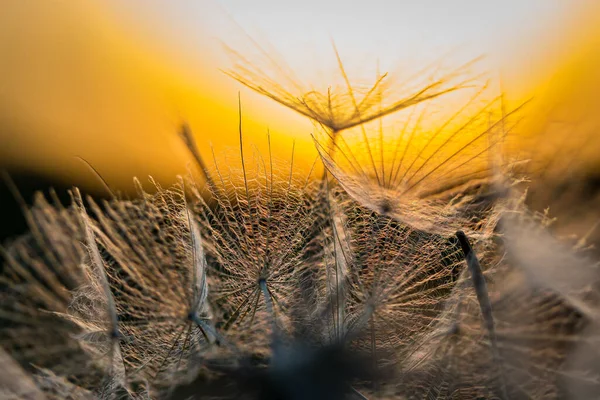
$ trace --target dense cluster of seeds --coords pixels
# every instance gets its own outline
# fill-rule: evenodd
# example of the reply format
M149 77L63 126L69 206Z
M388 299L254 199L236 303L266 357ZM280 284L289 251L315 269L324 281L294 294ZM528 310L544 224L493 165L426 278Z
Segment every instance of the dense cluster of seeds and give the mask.
M270 96L312 118L328 129L314 139L328 174L317 180L268 157L243 158L240 170L206 167L187 128L181 134L204 175L205 187L188 178L165 190L155 183L150 194L136 181L139 196L133 200L116 197L99 205L74 189L69 207L40 198L25 211L32 232L2 249L4 261L1 280L0 339L4 349L0 355L0 395L4 398L58 399L237 398L294 399L395 398L401 399L544 398L587 398L600 389L598 357L598 271L595 263L549 234L543 217L527 211L509 183L505 164L483 166L481 160L495 151L495 136L506 116L482 128L478 114L465 125L444 124L416 146L412 141L414 132L385 147L381 136L370 137L364 123L454 89L438 82L376 112L370 97L384 81L381 77L358 103L348 83L350 103L340 115L338 98L311 93L300 99L276 92ZM263 93L268 87L241 72L234 76ZM354 126L361 128L362 146L349 143L348 139ZM364 163L358 154L368 154Z

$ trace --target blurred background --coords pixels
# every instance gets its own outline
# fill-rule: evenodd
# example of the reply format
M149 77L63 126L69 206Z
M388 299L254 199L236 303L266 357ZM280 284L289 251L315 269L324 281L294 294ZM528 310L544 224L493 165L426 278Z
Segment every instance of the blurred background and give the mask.
M145 183L149 174L164 186L173 183L177 174L185 174L194 165L176 132L185 120L194 132L199 149L211 163L213 151L218 162L228 160L238 140L238 90L242 98L244 133L248 149L266 150L268 129L274 152L280 158L290 157L295 142L295 167L309 169L317 155L311 140L312 124L305 118L246 89L220 71L231 63L222 50L222 42L236 49L248 49L249 35L289 64L303 82L324 82L337 65L330 43L333 38L349 72L358 77L374 73L376 65L383 70L412 71L443 56L445 63L457 65L484 54L480 65L511 105L532 98L517 132L519 152L534 160L530 204L541 211L548 206L559 217L561 233L595 236L600 178L600 36L600 8L594 0L539 0L488 2L471 0L423 1L419 2L374 0L368 2L316 1L291 2L226 0L113 0L78 2L34 0L5 0L0 18L0 168L7 171L28 203L35 191L54 187L64 200L67 189L75 185L96 196L107 196L98 177L80 158L86 160L113 189L132 195L134 175ZM26 229L15 198L3 178L0 182L0 242Z

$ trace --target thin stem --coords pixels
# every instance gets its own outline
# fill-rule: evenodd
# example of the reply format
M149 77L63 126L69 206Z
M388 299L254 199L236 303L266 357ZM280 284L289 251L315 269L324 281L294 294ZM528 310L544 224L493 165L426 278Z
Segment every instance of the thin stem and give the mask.
M497 343L497 339L492 311L491 301L490 301L486 282L478 259L469 242L464 232L458 231L456 236L461 246L469 270L480 307L483 319L490 338L492 353L495 362L498 366L500 370L500 376L502 395L504 399L508 399L506 384L504 376L503 365L500 356Z
M100 181L105 189L113 199L117 197L115 193L108 184L107 182L102 176L99 172L92 164L82 157L78 156L75 157L79 159L79 160L83 162L94 174Z
M190 152L198 166L199 166L203 176L207 184L213 192L217 189L216 188L214 181L210 175L209 171L198 149L197 144L189 126L187 123L183 123L180 129L180 136L184 142L189 152Z
M242 168L245 188L248 204L250 204L249 193L245 164L243 146L243 141L242 118L241 95L238 91L238 100L239 122L238 129L239 133L239 137L240 151Z
M273 309L273 305L271 297L268 290L266 280L261 278L259 281L259 286L261 291L262 291L264 299L267 312L273 324L275 323L274 318Z

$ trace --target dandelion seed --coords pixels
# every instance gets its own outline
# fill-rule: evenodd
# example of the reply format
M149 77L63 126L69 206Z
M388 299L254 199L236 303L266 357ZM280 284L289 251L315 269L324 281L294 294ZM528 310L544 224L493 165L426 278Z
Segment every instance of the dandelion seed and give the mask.
M476 289L464 290L469 284L461 279L457 284L459 289L449 302L447 311L442 313L429 337L415 347L415 351L406 361L399 383L399 390L417 398L435 395L441 398L471 398L476 397L491 398L561 398L567 386L593 388L594 370L576 370L569 362L573 350L593 337L584 340L580 333L586 324L578 310L552 288L542 285L531 285L527 278L527 272L510 256L511 250L507 246L505 255L503 248L492 245L487 262L494 264L483 272L488 283L489 303L493 313L493 329L481 323L482 318L490 318L489 312L483 308Z
M67 313L72 300L72 292L88 283L86 273L80 266L87 256L83 243L85 235L75 216L72 209L63 208L57 198L55 207L51 205L39 194L32 208L23 208L31 230L30 235L21 238L2 250L4 261L2 280L2 299L0 311L2 344L20 364L29 368L33 365L51 369L60 375L77 377L84 384L88 381L94 381L93 376L97 373L73 336L79 332L74 324L57 315ZM90 366L87 369L80 366Z
M467 85L471 80L460 78L471 65L470 63L439 79L433 79L415 88L405 88L406 94L399 96L388 94L393 88L393 83L387 74L380 74L372 85L363 90L351 83L335 44L332 43L339 69L345 87L333 91L331 87L325 92L306 89L258 45L255 41L252 42L266 62L267 67L261 68L228 46L224 46L234 61L234 67L226 72L231 77L253 90L307 117L329 130L334 138L340 132L382 117L456 90ZM436 71L430 67L419 72L423 76ZM281 75L286 84L282 84L272 77L275 70L275 76ZM382 99L387 99L395 96L394 101L382 103Z
M6 252L9 291L12 301L3 305L2 318L11 322L11 326L1 330L6 342L22 362L27 363L27 357L61 377L83 375L77 381L85 387L93 387L99 397L107 398L120 391L130 392L132 386L139 386L148 378L152 378L154 386L159 388L166 376L173 382L181 373L192 369L190 360L210 348L209 341L214 340L215 332L206 332L211 315L207 299L206 263L197 224L187 208L181 191L166 191L159 188L157 196L152 196L142 192L142 199L135 202L115 199L101 207L88 198L96 219L89 217L77 192L73 206L67 209L55 209L41 199L31 212L42 231L37 232L45 253L36 254L27 242ZM45 254L53 256L56 263L49 262ZM44 363L47 352L50 358L49 363ZM74 281L67 287L62 281ZM23 350L26 343L31 354ZM103 385L95 378L108 381Z
M79 214L85 233L86 244L90 257L88 274L90 285L86 287L84 296L93 302L100 303L100 309L82 310L85 320L75 318L71 320L81 327L84 332L80 337L98 334L104 334L109 343L107 344L108 366L108 375L120 385L124 384L125 376L121 358L119 342L121 337L115 301L108 281L107 274L92 228L79 191L75 190L74 198L78 208ZM71 304L71 310L73 308L75 302ZM100 349L100 353L104 350Z
M266 63L268 69L262 69L239 53L225 45L226 50L234 61L234 67L224 73L258 93L270 98L282 105L309 118L327 132L329 139L325 149L331 156L336 149L339 133L360 126L365 137L364 124L377 120L389 115L468 86L476 79L465 79L465 73L477 60L471 62L440 78L435 78L437 71L434 66L428 66L409 78L408 82L418 82L410 88L402 87L403 95L396 95L393 90L394 84L389 78L387 73L381 75L378 68L376 82L362 90L351 82L334 42L332 44L343 85L333 91L330 85L326 92L304 88L287 68L277 63L272 56L250 37L252 44ZM367 151L374 168L376 162L366 140ZM272 77L271 70L287 84L282 84ZM328 177L325 171L322 181ZM422 81L423 76L429 77ZM395 99L389 102L389 98Z
M197 198L206 235L210 238L207 242L207 252L215 259L216 267L211 270L213 282L211 286L214 300L223 310L225 319L223 329L228 332L235 326L235 333L244 333L251 344L252 337L266 339L265 332L269 330L268 325L263 325L273 314L277 316L278 323L286 323L280 319L288 315L290 294L294 292L301 278L307 242L306 233L313 223L311 214L310 199L306 194L307 184L306 177L299 179L292 170L284 177L274 173L276 167L269 154L268 165L258 157L256 172L250 172L246 166L240 173L227 175L216 165L218 193L213 194L214 208L209 207L201 197ZM273 311L264 313L269 303Z
M371 352L374 359L386 357L379 361L382 365L387 363L398 364L411 352L415 343L428 335L453 291L453 265L458 262L456 256L443 256L444 249L450 250L451 246L443 237L423 233L399 224L388 217L378 215L357 205L351 201L345 201L344 208L345 221L339 224L334 240L342 242L343 257L337 257L326 263L332 275L344 268L343 280L344 294L339 301L343 312L339 311L332 322L333 326L343 326L345 340L349 340L359 334L360 340L355 342L358 347Z
M340 140L335 144L336 152L328 152L327 147L330 137L323 140L314 140L325 167L351 197L369 209L391 217L418 230L449 236L458 229L467 230L471 237L489 236L493 230L497 219L486 211L493 210L493 205L486 210L472 212L481 195L481 187L488 187L492 178L486 156L499 143L486 141L487 136L499 127L500 121L486 127L486 108L480 110L464 123L457 123L457 119L477 97L475 97L467 105L431 133L419 131L419 120L407 131L411 131L409 138L399 137L391 155L381 153L383 159L365 164L360 160L360 144L352 145L346 140ZM362 134L362 143L372 157L375 153L369 150L375 145L381 149L387 146L381 137L378 142ZM413 136L422 135L419 142L424 144L420 147L413 144Z
M124 334L134 341L122 352L128 372L156 380L160 374L161 379L173 379L179 373L189 367L190 357L204 351L203 347L215 338L196 322L212 316L207 300L208 291L204 253L195 219L186 207L182 189L169 191L159 189L155 197L143 193L143 201L139 203L118 202L104 204L104 212L90 200L98 221L96 228L99 241L110 260L111 287L117 292L117 305Z

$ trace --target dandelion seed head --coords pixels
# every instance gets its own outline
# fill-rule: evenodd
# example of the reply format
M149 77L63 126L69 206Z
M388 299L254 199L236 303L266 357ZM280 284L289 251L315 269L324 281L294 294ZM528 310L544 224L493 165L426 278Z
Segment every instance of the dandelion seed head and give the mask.
M265 299L261 287L266 287L278 319L284 325L291 306L289 294L294 292L301 278L307 242L306 235L314 221L311 209L311 184L304 175L300 177L289 164L278 169L277 164L270 155L268 160L258 159L248 163L248 169L235 171L232 167L228 172L217 168L215 175L216 187L209 202L198 198L198 212L202 217L201 222L207 237L207 252L215 260L216 266L212 271L212 282L211 291L224 313L223 329L236 334L247 334L246 340L250 346L268 348L269 338L268 317L265 313ZM209 207L207 203L215 203L216 207Z
M314 141L328 173L318 182L295 171L294 162L279 163L273 153L248 155L245 151L241 116L239 157L233 162L208 168L187 128L180 135L202 171L206 190L190 178L166 189L153 182L152 194L145 191L137 179L138 199L113 198L100 204L74 190L72 204L66 207L39 198L25 212L32 232L2 250L4 258L0 312L0 338L7 354L0 353L0 363L16 382L0 389L8 398L26 393L43 398L105 399L120 398L348 398L557 398L598 392L598 364L583 353L594 353L598 338L597 266L547 233L545 221L531 217L510 189L509 165L494 153L513 125L504 110L496 119L489 112L494 102L481 108L474 98L438 126L424 126L428 101L464 86L460 70L395 97L387 74L378 74L374 84L363 86L350 79L334 47L343 84L321 91L305 88L288 75L283 83L234 51L238 63L229 74L247 86L312 119L323 128ZM398 133L371 128L385 116L404 110L412 113ZM287 75L264 50L268 67ZM578 274L565 273L565 265L577 269Z
M350 79L334 43L333 49L339 69L340 85L329 84L326 90L320 91L300 83L291 69L252 40L244 52L224 46L232 61L232 67L224 72L240 83L290 109L294 110L333 132L340 132L454 91L466 86L471 82L466 73L471 66L471 62L446 74L439 72L439 65L433 64L402 82L397 82L386 73L378 73L371 84L365 84Z
M459 229L468 230L469 236L490 235L494 230L500 195L493 195L499 190L500 174L508 171L508 167L496 164L491 155L498 151L509 125L490 118L486 110L490 105L479 108L476 96L448 120L424 130L421 126L422 118L427 117L426 108L416 120L409 120L395 135L369 124L347 132L336 140L330 135L314 135L317 149L326 168L348 195L368 208L397 219L418 229L449 236ZM464 115L467 110L472 111L474 115Z

